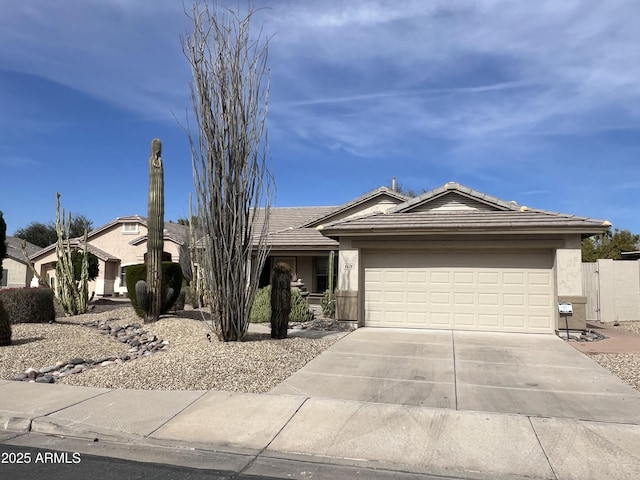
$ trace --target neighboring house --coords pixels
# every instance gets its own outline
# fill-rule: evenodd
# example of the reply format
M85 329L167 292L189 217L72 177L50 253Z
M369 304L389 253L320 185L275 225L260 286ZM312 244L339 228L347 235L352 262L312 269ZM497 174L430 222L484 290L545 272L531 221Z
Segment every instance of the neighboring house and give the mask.
M260 286L268 286L273 265L281 261L286 262L292 268L295 278L304 283L304 288L312 294L321 294L328 288L328 259L331 250L338 251L338 242L322 235L316 227L319 223L356 217L386 210L402 203L409 198L385 187L381 187L341 206L327 207L273 207L269 219L268 238L270 253L261 276ZM137 216L119 218L88 233L88 250L99 258L99 275L89 288L99 296L126 293L125 267L132 264L143 263L146 252L147 218ZM165 252L171 255L172 261L178 261L188 245L188 227L165 221ZM55 281L55 263L57 259L54 244L30 256L41 278L49 277L50 283ZM71 239L71 246L82 248L82 238Z
M125 267L129 265L143 263L147 249L146 243L147 237L147 218L139 216L120 217L109 223L90 232L87 238L87 250L97 256L99 260L99 275L94 281L90 282L90 290L98 296L108 296L126 293ZM164 249L166 258L176 262L180 259L181 251L188 243L187 228L181 225L170 222L165 222ZM55 284L56 245L52 244L30 256L36 270L43 279L48 277L51 287ZM84 243L80 237L69 241L73 247L82 248Z
M326 237L339 242L337 319L356 322L361 326L457 329L461 330L550 333L565 326L565 318L559 315L558 302L572 302L573 314L567 319L571 328L585 328L585 299L583 294L581 260L581 239L604 232L611 223L577 216L533 209L507 202L451 182L405 202L386 212L324 224L320 230Z
M16 237L9 236L6 238L7 252L7 257L3 259L2 263L3 273L0 283L0 288L21 288L29 286L33 275L28 262L21 251L23 239ZM26 241L26 251L29 256L41 249L39 247Z

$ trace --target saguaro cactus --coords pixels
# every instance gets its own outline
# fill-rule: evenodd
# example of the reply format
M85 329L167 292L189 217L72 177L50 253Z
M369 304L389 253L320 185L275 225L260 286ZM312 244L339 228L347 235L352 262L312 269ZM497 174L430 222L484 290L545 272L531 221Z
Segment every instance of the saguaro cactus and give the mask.
M291 308L291 283L292 275L291 270L287 264L283 263L277 263L272 274L271 288L271 337L277 339L282 339L287 338L287 332Z
M3 271L2 266L2 261L5 257L7 252L6 239L6 223L3 218L3 213L4 212L0 211L0 280L2 280Z
M328 260L328 288L325 292L321 303L323 315L328 318L334 318L335 316L336 305L334 288L335 262L335 251L331 251Z
M150 181L148 207L147 261L147 268L146 281L140 280L135 287L138 302L145 312L145 323L154 322L158 320L162 310L163 302L169 292L162 293L162 257L164 242L164 175L162 159L162 144L159 138L154 138L151 144L151 153L149 161L150 175Z
M2 303L2 300L0 300L0 346L7 346L11 344L11 336L12 334L10 320L8 315Z

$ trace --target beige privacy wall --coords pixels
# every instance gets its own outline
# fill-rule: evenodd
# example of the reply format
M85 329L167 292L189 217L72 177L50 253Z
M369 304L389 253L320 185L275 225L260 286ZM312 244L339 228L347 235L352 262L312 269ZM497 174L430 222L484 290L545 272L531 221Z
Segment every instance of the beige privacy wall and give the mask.
M587 298L587 320L610 322L636 320L640 320L640 261L613 260L601 259L594 263L582 263L584 294Z

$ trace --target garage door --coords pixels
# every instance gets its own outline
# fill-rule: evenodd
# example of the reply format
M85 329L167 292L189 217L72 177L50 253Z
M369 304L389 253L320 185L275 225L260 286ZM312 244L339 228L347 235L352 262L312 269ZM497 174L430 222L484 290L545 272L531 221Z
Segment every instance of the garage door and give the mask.
M549 333L554 330L554 288L552 270L552 257L550 252L490 253L453 252L415 253L369 253L364 255L365 325L385 327L428 328L492 331Z

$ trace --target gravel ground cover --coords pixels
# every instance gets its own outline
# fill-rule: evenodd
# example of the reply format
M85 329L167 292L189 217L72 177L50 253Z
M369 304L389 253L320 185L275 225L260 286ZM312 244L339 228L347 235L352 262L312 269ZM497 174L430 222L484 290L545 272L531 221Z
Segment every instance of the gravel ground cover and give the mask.
M79 374L70 375L55 380L61 384L113 388L168 390L217 390L256 393L266 392L284 380L336 341L339 336L330 334L320 338L305 338L298 336L282 340L271 340L269 333L248 333L243 342L218 342L208 322L203 321L199 311L186 311L174 316L167 316L152 324L142 325L144 329L169 343L167 351L118 364L92 368ZM142 323L129 305L100 312L59 319L54 324L13 324L12 345L0 348L0 378L9 379L31 367L37 369L75 358L95 359L111 355L126 355L130 347L100 332L98 328L85 326L81 323L106 321L110 326L125 326L132 323Z
M626 383L640 392L640 353L620 353L618 354L602 354L590 355L591 358L600 365L619 377ZM640 321L626 321L621 323L616 328L638 334L640 335Z
M339 335L331 334L318 338L293 337L283 340L272 340L268 333L248 333L243 342L220 343L214 336L209 323L196 311L186 311L174 316L166 316L156 323L142 326L145 330L170 343L167 351L119 364L93 368L81 373L60 378L55 381L62 384L112 388L172 390L216 390L255 393L265 393L283 381L338 340ZM99 328L81 325L88 322L106 322L113 327L142 323L130 306L97 306L94 312L74 317L59 317L54 324L13 324L13 345L0 348L0 379L8 379L31 368L38 369L77 357L92 359L109 356L125 356L131 347L99 332ZM592 359L640 392L640 353L589 355ZM640 321L622 322L618 328L640 334Z

